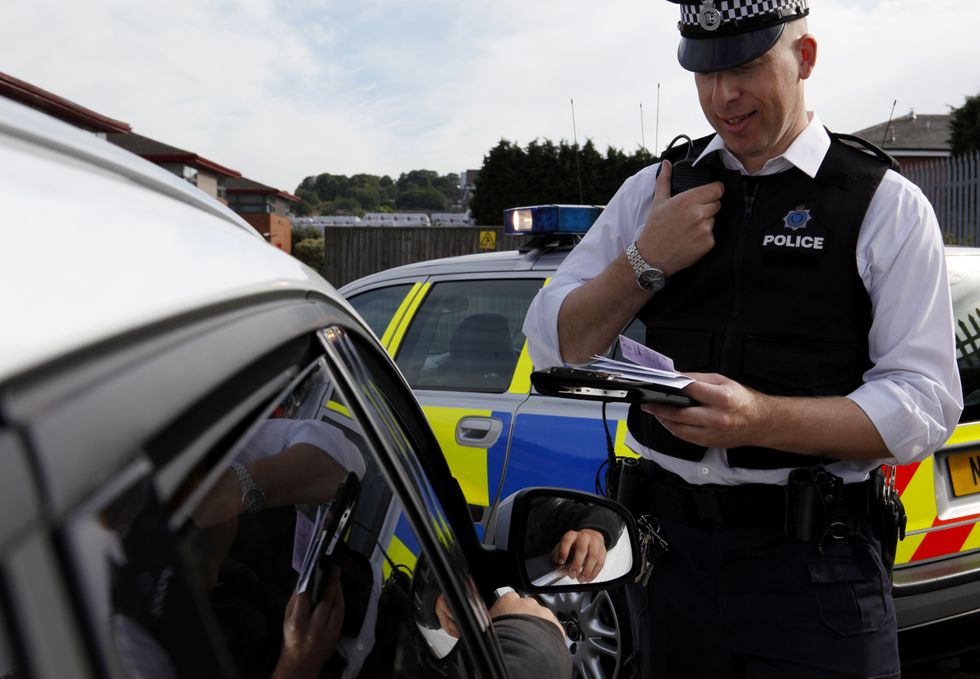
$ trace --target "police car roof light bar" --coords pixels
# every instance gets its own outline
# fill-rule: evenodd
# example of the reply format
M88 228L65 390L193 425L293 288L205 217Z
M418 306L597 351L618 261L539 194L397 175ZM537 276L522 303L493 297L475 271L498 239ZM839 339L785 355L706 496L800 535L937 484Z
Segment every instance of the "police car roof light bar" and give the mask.
M511 208L504 211L504 230L507 235L527 235L536 236L552 234L585 234L598 217L604 206L572 205L564 205L552 204Z

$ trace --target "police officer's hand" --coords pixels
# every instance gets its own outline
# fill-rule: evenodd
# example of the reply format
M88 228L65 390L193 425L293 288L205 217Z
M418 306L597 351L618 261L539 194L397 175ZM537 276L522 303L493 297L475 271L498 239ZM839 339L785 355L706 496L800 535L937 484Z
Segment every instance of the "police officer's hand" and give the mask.
M321 668L336 648L341 633L345 609L341 588L339 570L335 570L330 577L322 601L311 611L310 590L300 594L294 593L288 602L283 623L283 638L281 654L272 677L274 679L314 679L320 675Z
M719 374L711 373L685 373L696 381L684 389L683 393L698 402L696 406L682 407L659 404L645 404L642 409L656 416L666 429L679 438L689 442L708 447L729 448L744 445L758 445L769 418L768 397Z
M637 239L637 246L640 253L647 261L663 270L668 277L696 262L714 246L713 228L716 213L720 210L724 187L721 182L714 182L685 191L675 196L671 196L670 182L673 169L669 161L665 161L656 182L654 198L644 227Z
M606 554L605 542L602 534L594 529L568 530L552 551L551 556L552 560L556 565L563 566L568 577L583 583L590 582L596 578L604 565Z

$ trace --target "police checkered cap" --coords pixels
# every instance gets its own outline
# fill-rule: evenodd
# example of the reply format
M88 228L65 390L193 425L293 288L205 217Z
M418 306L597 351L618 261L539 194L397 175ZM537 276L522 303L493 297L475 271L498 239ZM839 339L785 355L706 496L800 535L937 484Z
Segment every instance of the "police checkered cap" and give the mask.
M684 68L698 72L713 72L735 67L759 57L774 45L782 33L785 23L806 16L809 12L807 0L699 0L694 2L682 0L669 0L681 6L681 19L678 25L682 36L678 52L679 61Z

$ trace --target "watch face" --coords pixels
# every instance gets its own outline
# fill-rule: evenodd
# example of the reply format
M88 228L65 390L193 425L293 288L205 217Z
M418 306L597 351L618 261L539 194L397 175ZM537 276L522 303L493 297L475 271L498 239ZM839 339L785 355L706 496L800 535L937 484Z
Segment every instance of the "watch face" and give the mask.
M242 499L243 508L246 512L253 513L262 509L264 502L264 492L257 488L252 488L245 493Z
M643 271L637 278L637 282L642 289L649 292L654 292L658 291L664 287L666 280L663 272L652 268Z

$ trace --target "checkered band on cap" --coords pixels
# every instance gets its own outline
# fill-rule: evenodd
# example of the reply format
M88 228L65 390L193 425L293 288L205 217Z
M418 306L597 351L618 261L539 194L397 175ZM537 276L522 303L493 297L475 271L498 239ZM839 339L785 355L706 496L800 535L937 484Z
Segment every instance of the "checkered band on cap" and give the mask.
M717 0L710 3L681 3L681 28L700 25L700 16L706 4L710 4L720 14L722 26L736 22L767 16L776 19L798 15L806 15L808 8L807 0Z

